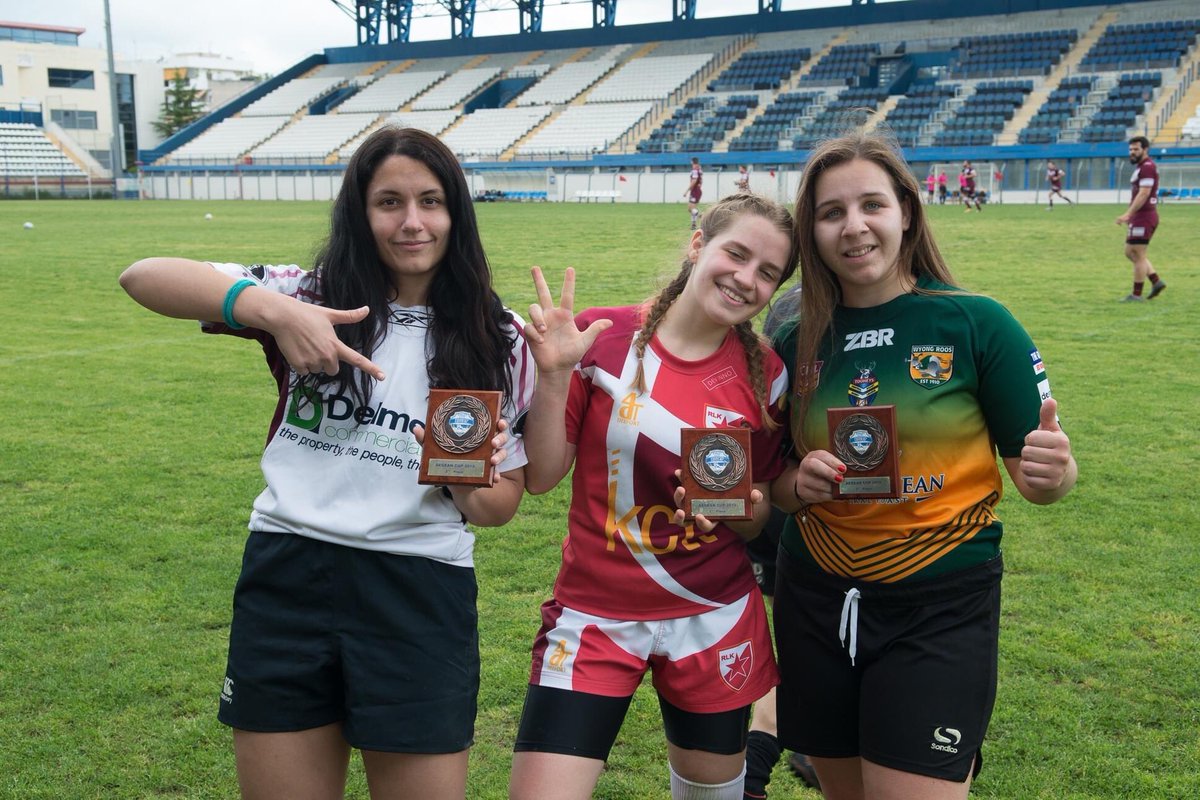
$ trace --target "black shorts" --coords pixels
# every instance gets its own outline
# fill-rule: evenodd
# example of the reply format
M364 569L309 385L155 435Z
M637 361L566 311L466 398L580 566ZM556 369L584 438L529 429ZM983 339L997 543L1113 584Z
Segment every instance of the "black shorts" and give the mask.
M981 750L996 694L1002 560L998 557L978 566L912 584L875 584L833 576L799 562L781 549L774 609L776 640L782 681L776 698L781 745L813 756L835 758L859 756L887 767L955 782L965 781ZM858 589L856 638L857 652L852 666L849 650L852 624L842 627L843 609L850 611L849 590Z
M606 760L619 732L632 698L606 696L547 686L529 685L514 749L518 752L549 752L602 760ZM674 706L659 694L658 698L667 740L679 748L730 755L740 753L745 749L751 710L749 705L728 711L713 713L689 712Z
M748 542L746 547L756 581L764 596L769 597L773 596L775 590L777 553L782 530L789 515L772 505L771 515L759 536Z
M252 532L246 544L241 575L236 586L227 670L219 705L219 721L238 729L260 732L296 731L341 722L346 742L360 749L408 753L455 753L472 745L480 673L474 569L448 565L421 557L392 555L322 542L294 534Z

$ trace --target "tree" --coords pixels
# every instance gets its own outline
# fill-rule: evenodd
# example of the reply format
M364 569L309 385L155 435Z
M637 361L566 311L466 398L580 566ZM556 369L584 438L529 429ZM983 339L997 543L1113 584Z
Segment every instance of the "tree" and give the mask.
M171 85L167 88L161 108L160 119L152 123L155 131L164 137L169 137L201 117L205 112L200 96L201 92L190 85L182 69L173 76Z

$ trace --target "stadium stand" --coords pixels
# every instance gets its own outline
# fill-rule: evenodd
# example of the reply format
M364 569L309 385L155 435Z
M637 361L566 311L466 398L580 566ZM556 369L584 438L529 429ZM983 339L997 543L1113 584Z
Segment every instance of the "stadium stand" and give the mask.
M412 110L432 110L453 108L461 103L499 75L502 70L495 68L482 67L460 70L451 74L412 103Z
M940 147L954 147L988 145L993 144L996 136L1003 128L1005 123L1025 101L1026 96L1033 90L1033 81L1023 80L1004 81L980 83L955 114L934 137L933 144Z
M692 53L659 57L651 56L630 59L621 65L586 95L587 103L621 102L641 100L661 100L668 97L714 59L714 53Z
M460 115L456 109L430 111L407 111L394 113L385 118L381 124L388 124L403 127L413 127L437 135L447 129ZM347 161L362 142L377 126L370 126L338 151L338 161Z
M1163 21L1109 26L1100 40L1096 42L1081 62L1080 68L1093 71L1128 70L1141 70L1176 67L1185 53L1192 47L1200 30L1200 21L1194 19Z
M1051 93L1024 129L1020 132L1018 141L1022 144L1035 144L1054 143L1058 141L1060 133L1089 97L1097 82L1096 75L1079 75L1066 78Z
M342 102L337 108L340 113L374 112L378 113L393 111L401 108L445 76L443 71L410 71L386 74L376 80L351 97Z
M550 72L520 96L516 101L517 105L563 104L569 102L615 67L616 61L607 58L595 60L565 63Z
M518 153L525 156L584 155L601 152L608 148L609 144L626 133L653 109L653 103L648 101L633 102L593 103L569 107L563 112L517 147Z
M1155 90L1162 85L1162 74L1157 71L1121 75L1116 85L1109 89L1106 99L1081 133L1080 140L1084 142L1099 142L1125 139L1129 129L1133 127L1154 97Z
M242 113L243 117L265 117L290 116L311 105L338 87L346 83L347 79L339 77L322 77L320 78L302 78L290 81L244 109Z
M951 78L993 78L1048 74L1079 37L1076 30L1058 30L970 37L961 40L957 52L957 62L951 71Z
M257 163L268 163L323 162L333 150L352 139L375 121L377 115L369 113L361 114L341 114L302 117L284 128L265 142L249 152L249 156Z
M461 158L488 156L495 157L500 155L552 113L552 106L526 106L514 108L479 109L462 118L460 122L442 137L445 144Z
M0 123L0 174L13 178L43 176L85 177L85 173L52 142L41 129L33 124L15 123Z
M789 148L799 129L801 121L824 99L825 93L821 91L786 92L776 97L773 103L736 138L730 142L729 151L764 151L780 149L780 143L786 141Z
M176 164L231 162L240 161L243 155L267 139L282 128L290 119L286 116L255 116L226 119L195 139L179 148L170 154L170 160Z

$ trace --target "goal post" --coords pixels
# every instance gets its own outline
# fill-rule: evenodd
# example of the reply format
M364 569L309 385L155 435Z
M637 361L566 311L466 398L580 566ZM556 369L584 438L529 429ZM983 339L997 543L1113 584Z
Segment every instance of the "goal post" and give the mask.
M996 162L971 162L976 172L976 192L987 192L987 203L998 203L1002 201L1003 178L1003 167ZM961 171L962 161L934 163L933 167L937 172L944 173L947 177L946 183L948 195L952 203L959 189L958 177ZM917 180L924 187L924 175L919 175Z

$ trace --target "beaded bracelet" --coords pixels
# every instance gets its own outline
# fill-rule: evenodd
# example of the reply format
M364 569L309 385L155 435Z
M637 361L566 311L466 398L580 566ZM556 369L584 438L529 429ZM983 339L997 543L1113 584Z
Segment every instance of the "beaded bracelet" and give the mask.
M237 281L230 286L225 296L222 310L223 320L227 327L233 330L240 330L247 326L237 323L233 316L233 307L240 293L249 287L255 285L255 281L243 278Z

